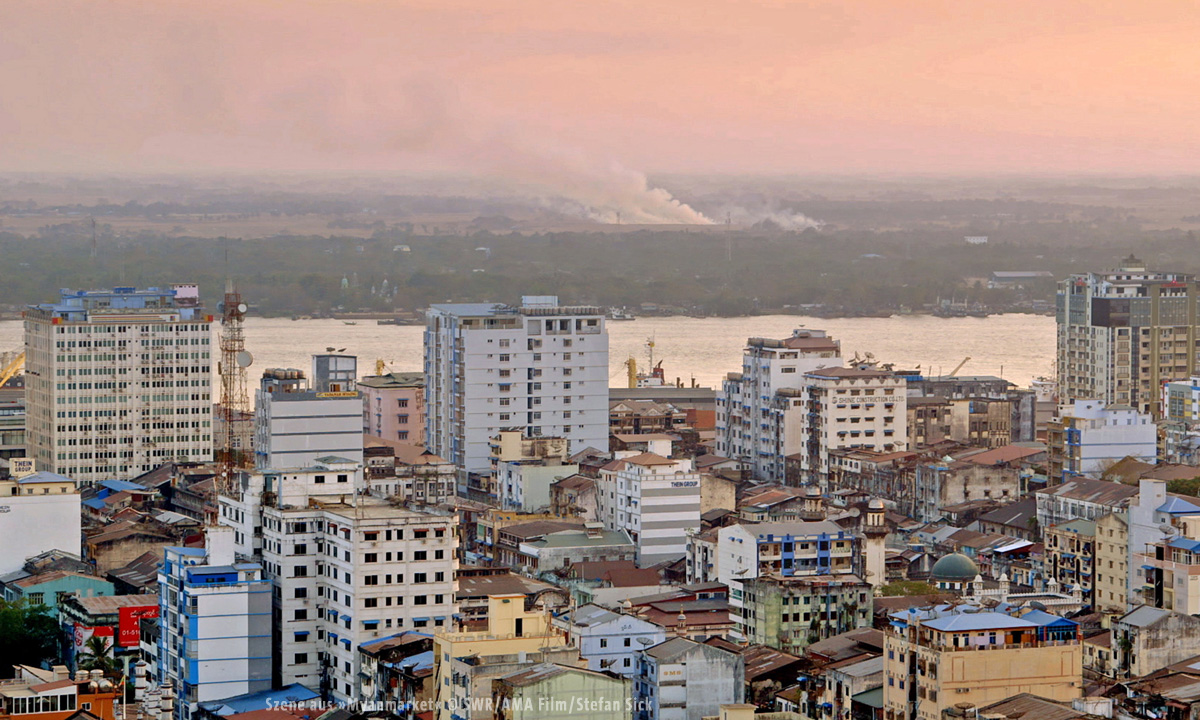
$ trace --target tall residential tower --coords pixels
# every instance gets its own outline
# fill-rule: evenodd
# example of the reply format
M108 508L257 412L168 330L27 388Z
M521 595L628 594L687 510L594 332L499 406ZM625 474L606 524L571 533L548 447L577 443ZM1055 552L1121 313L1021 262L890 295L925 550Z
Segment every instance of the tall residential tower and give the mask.
M1127 405L1158 418L1163 415L1161 404L1163 382L1187 379L1197 368L1197 288L1194 275L1148 271L1142 261L1130 255L1115 271L1075 274L1060 283L1057 298L1057 371L1061 403L1077 400L1098 400L1104 404Z
M603 449L608 447L608 339L604 316L597 307L560 305L556 296L525 296L520 307L490 303L433 305L428 312L425 337L426 417L426 448L469 472L490 470L490 439L503 429L520 429L526 436L560 436L569 439L572 454L590 446Z

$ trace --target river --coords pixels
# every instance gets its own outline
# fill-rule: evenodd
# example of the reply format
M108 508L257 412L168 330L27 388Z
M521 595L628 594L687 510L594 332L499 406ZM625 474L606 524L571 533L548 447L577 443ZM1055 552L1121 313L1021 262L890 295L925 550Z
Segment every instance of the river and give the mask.
M667 378L717 388L726 373L740 370L742 349L748 337L786 338L794 328L824 329L841 342L844 357L869 353L882 362L894 363L899 368L948 373L964 359L970 357L959 373L969 375L999 375L1025 387L1035 377L1051 374L1055 348L1055 319L1036 315L1008 314L979 318L939 318L922 315L869 318L828 319L797 316L764 316L733 318L652 317L609 323L611 385L625 385L625 360L632 355L643 370L647 363L647 340L654 340L655 361L662 359ZM383 360L390 370L420 370L423 328L416 326L380 326L369 319L350 326L339 320L297 320L251 317L246 320L246 346L254 357L251 382L259 370L270 367L310 368L309 356L330 347L359 356L360 374L373 374L375 360ZM0 321L0 351L17 349L22 343L21 321Z

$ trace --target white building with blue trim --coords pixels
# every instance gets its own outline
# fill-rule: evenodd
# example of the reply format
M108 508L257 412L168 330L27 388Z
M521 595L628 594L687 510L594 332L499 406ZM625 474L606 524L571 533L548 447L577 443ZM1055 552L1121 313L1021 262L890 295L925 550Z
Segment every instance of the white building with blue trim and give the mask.
M171 682L179 695L174 716L179 720L188 720L197 712L198 704L271 689L272 672L271 651L271 585L263 579L262 567L256 563L235 562L232 528L209 527L206 536L206 548L168 547L159 574L161 632L159 641L157 674L160 682Z

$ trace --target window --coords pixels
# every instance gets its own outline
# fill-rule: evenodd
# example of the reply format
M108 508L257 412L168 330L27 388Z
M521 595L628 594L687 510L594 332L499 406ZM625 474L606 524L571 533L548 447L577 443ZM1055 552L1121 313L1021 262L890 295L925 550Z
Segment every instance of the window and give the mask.
M398 399L398 408L407 408L409 405L409 399Z
M308 656L307 653L296 653L294 656L294 664L299 665L307 664L308 660Z
M307 548L306 544L295 544L293 554L298 555L307 555Z
M605 638L601 638L600 641L600 647L603 648L607 648L607 639Z
M416 584L427 583L427 573L415 573L413 576L413 582Z
M378 598L364 598L364 608L374 608L378 607Z
M326 480L324 475L318 475L314 477L314 483L319 484L325 484Z
M294 590L294 598L307 598L308 594L307 592L307 588L303 587L296 587Z
M376 575L364 576L364 585L371 586L378 585L378 576Z
M439 560L444 558L444 551L439 549L440 550L435 550L435 559Z
M344 483L348 482L348 475L344 474L339 474L337 477L337 482L340 483Z
M364 541L377 541L379 536L378 531L373 531L371 532L364 532L363 537Z
M445 572L436 572L435 575L435 582L443 582L445 578Z
M419 596L415 596L413 600L414 605L426 605L428 600L427 596L421 595Z
M35 593L31 593L28 597L29 603L32 605L44 605L45 596L43 592L39 592Z
M364 563L376 563L378 560L378 553L366 553L364 557Z
M427 551L420 550L422 551L414 551L413 556L413 561L423 561L427 560Z
M299 621L303 621L308 619L308 613L307 609L295 609L294 612L293 619Z

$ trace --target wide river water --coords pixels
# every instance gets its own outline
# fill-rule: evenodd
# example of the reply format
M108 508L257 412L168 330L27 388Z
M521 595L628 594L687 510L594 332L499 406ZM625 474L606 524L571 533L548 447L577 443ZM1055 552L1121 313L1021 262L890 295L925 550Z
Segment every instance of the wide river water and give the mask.
M1055 319L1047 316L1007 314L981 318L939 318L921 315L874 318L827 319L798 316L767 316L727 318L653 317L609 323L611 386L625 385L625 360L632 354L642 370L647 365L647 341L653 339L656 362L661 359L668 379L717 388L726 373L740 370L742 349L748 337L784 338L795 328L822 328L841 342L844 357L868 353L899 368L949 373L965 358L970 358L959 374L1002 376L1024 387L1035 377L1051 374L1055 348ZM420 370L422 363L422 326L380 326L368 319L349 326L339 320L297 320L253 317L246 320L246 347L255 356L250 375L251 388L259 370L271 367L310 368L309 355L332 347L358 356L360 375L373 374L375 361L380 358L393 370ZM22 343L21 321L0 321L0 351L17 349Z

